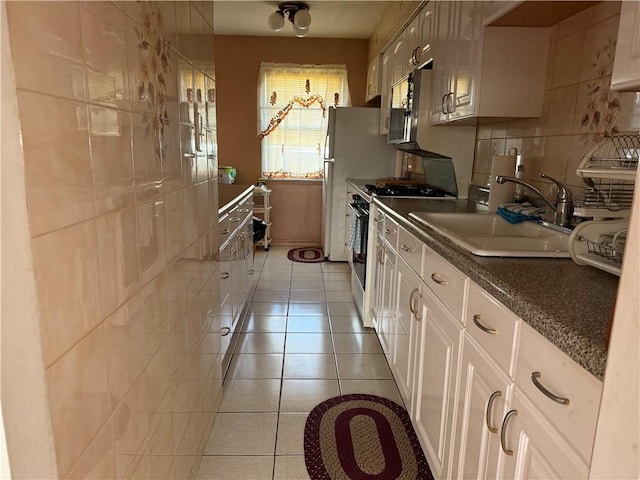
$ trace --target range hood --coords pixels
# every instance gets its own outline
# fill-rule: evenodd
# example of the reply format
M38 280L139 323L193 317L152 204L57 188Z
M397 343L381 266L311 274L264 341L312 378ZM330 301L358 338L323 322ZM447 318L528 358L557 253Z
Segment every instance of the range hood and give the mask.
M417 69L395 84L394 88L400 87L396 98L395 125L392 120L394 100L392 95L392 108L390 114L390 126L388 140L396 149L424 159L441 160L430 162L431 169L440 164L439 171L447 162L452 162L459 198L467 198L467 190L471 180L475 148L476 126L446 125L430 126L429 121L429 99L434 71L429 68L430 64L425 69ZM428 167L425 163L425 176L429 177ZM406 96L407 100L403 102L402 96ZM406 94L411 87L411 95ZM406 81L405 86L400 82Z

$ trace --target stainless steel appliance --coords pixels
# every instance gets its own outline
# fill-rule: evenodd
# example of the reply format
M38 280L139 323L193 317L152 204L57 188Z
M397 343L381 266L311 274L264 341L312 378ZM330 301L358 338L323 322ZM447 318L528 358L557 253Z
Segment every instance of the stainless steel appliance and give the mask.
M436 175L432 175L431 184L428 180L424 185L408 185L386 184L381 185L367 184L361 190L363 195L354 195L353 200L350 204L353 222L362 222L361 224L353 223L352 227L356 226L357 238L351 238L349 262L352 268L352 276L351 283L354 300L359 310L363 326L368 327L373 326L369 313L364 308L366 293L367 278L366 272L372 268L375 259L367 255L369 249L373 248L374 237L369 240L369 205L373 197L416 198L428 198L442 200L456 200L455 177L452 160L433 159L423 158L423 164L426 170L440 172Z
M387 144L385 137L378 134L380 109L361 107L328 108L328 125L325 143L325 155L322 197L322 232L321 239L325 257L332 261L347 261L348 255L345 243L345 207L347 200L346 177L388 177L393 173L395 153L394 147Z
M468 186L471 180L476 134L475 127L466 125L446 126L431 126L429 119L431 88L434 72L428 63L427 68L414 70L393 85L392 90L390 110L390 126L387 141L399 150L421 157L451 159L455 165L455 172L457 176L458 194L459 198L466 198Z

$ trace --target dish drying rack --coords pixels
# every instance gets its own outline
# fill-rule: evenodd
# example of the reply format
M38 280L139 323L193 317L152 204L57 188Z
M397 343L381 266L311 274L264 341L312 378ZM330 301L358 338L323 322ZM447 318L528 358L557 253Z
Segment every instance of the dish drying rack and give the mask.
M580 224L574 229L569 240L569 252L573 260L579 265L589 265L619 276L623 259L628 225L628 219L620 220L596 221L587 221Z
M574 210L574 215L584 217L591 217L597 220L608 218L623 218L629 216L633 198L633 194L640 154L640 135L621 134L606 137L585 155L575 173L581 177L586 185L582 192L581 198L577 200Z

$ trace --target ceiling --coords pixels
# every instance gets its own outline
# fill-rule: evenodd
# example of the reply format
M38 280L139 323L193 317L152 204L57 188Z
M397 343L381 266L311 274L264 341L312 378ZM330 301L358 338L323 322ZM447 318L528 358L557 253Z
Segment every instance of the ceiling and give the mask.
M307 2L312 20L307 38L353 38L368 39L378 24L390 1L337 1L313 0ZM267 22L269 15L276 11L280 2L272 1L237 0L233 1L214 0L214 30L217 35L238 35L294 37L292 26L291 22L285 21L285 28L279 32L274 32L269 29Z

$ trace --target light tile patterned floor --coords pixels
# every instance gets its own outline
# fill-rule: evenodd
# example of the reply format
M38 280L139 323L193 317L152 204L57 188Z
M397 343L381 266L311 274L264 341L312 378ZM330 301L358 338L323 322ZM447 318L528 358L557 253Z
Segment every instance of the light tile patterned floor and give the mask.
M401 398L373 329L363 328L350 292L350 275L348 264L328 262L313 264L294 263L287 259L288 248L273 248L268 252L255 251L255 272L260 275L246 315L224 385L222 403L207 445L198 476L202 480L223 479L308 480L303 455L303 431L308 412L316 405L326 399L340 394L367 393L383 396L402 404Z

